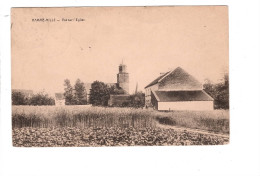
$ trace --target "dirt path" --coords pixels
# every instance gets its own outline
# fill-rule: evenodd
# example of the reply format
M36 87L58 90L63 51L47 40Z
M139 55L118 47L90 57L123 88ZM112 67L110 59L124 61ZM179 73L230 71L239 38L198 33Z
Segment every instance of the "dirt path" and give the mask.
M182 127L179 127L167 125L159 124L158 122L156 123L157 127L167 129L173 129L177 131L182 131L186 130L188 132L193 132L203 134L209 135L213 135L225 138L229 138L229 135L225 134L219 134L211 132L204 130L198 129L194 129Z

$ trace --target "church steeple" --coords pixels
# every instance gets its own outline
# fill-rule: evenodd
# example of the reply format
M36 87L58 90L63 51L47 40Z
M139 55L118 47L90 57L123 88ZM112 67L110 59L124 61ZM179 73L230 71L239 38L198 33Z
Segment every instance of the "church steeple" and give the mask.
M122 62L119 66L119 73L117 75L117 83L119 87L123 89L126 94L130 93L129 92L129 74L127 72L127 67L124 63L123 65L123 59Z
M136 84L135 94L137 94L138 90L138 81Z
M119 66L119 73L127 73L126 66L127 65L121 64Z

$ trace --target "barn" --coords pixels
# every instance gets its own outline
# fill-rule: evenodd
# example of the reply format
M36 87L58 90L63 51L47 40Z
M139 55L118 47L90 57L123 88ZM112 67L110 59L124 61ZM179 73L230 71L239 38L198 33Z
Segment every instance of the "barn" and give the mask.
M213 98L206 93L203 89L203 85L195 78L180 67L175 68L177 69L163 73L153 81L145 87L145 103L147 107L152 107L160 111L179 110L214 110L214 102Z

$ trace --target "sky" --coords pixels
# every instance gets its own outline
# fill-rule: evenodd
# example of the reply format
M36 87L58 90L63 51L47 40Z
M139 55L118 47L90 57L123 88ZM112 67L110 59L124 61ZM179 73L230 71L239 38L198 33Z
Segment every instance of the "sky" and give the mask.
M206 78L214 82L219 82L225 72L228 72L228 6L173 6L171 7L100 7L56 8L12 8L11 38L12 58L12 89L28 89L36 91L44 90L49 93L64 92L64 79L69 79L73 85L78 77L83 82L90 83L97 80L109 83L116 82L119 64L123 61L127 66L130 82L130 94L134 91L138 82L138 90L143 91L145 86L158 77L161 72L166 72L177 67L181 67L203 83ZM50 19L49 21L34 21L41 18ZM85 21L75 21L76 17Z

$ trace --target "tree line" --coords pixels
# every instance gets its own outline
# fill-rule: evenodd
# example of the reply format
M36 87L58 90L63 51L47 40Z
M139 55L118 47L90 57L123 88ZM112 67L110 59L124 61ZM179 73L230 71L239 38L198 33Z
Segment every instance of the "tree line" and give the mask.
M87 91L83 82L79 79L77 79L73 87L69 79L64 79L64 96L66 105L82 105L91 104L94 106L108 106L108 102L110 98L110 95L117 95L124 94L124 92L121 88L114 86L109 86L103 82L98 81L94 81L91 85L89 96L89 101L88 103ZM203 86L204 90L214 99L214 103L215 109L229 109L229 79L228 74L224 74L224 81L220 83L214 84L207 79ZM12 91L12 105L55 105L55 100L46 93L42 92L35 94L31 96L26 95L21 92L16 92ZM140 107L144 107L145 103L145 96L143 92L136 92L133 94L129 95L129 100L122 104L121 106L126 107L134 107L138 108Z
M64 94L65 100L65 104L68 105L78 105L91 104L94 106L108 106L108 102L110 98L110 95L120 95L125 93L122 89L113 85L114 86L109 86L103 82L99 81L94 81L91 85L91 87L89 95L89 102L87 102L87 93L83 82L82 82L78 79L73 89L70 82L67 78L64 82L65 90ZM120 106L129 107L143 107L145 102L144 97L144 93L140 92L136 92L135 94L129 95L129 97L130 101L125 102Z
M73 88L72 86L69 79L65 79L64 84L64 89L65 105L86 105L88 103L87 100L87 94L85 86L83 82L79 79L77 79L75 84Z
M39 105L55 105L55 100L46 93L44 92L42 92L29 96L21 92L12 91L12 105L31 105L35 106Z
M204 90L214 99L214 108L217 109L229 109L229 78L228 74L225 74L223 80L224 78L224 81L220 83L214 84L209 80L206 80L206 81L203 86Z
M80 79L77 79L75 84L72 88L70 81L67 79L65 79L64 84L65 88L64 90L65 104L68 105L83 105L87 104L87 95L85 87L83 81L82 83ZM12 91L12 105L32 105L36 106L47 105L55 105L55 99L49 96L47 93L43 92L37 93L38 94L29 95L22 92L16 91Z

